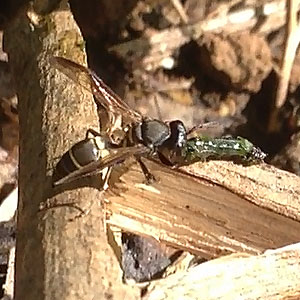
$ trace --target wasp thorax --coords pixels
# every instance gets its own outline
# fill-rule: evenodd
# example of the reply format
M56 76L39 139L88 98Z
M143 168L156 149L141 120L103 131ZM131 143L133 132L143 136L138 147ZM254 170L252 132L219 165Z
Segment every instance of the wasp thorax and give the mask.
M133 141L137 141L152 149L157 147L161 145L169 138L170 134L170 130L167 124L157 120L146 120L134 126L132 133L133 137L132 139Z

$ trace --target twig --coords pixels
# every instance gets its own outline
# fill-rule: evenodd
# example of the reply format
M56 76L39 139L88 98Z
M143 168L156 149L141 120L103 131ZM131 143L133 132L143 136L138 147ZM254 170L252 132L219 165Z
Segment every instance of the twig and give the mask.
M279 78L278 88L277 88L275 100L275 106L271 114L269 124L269 131L275 131L277 127L277 119L279 110L283 105L286 99L288 91L288 86L291 74L291 71L295 57L298 46L300 42L300 26L298 23L298 7L300 4L300 0L287 0L287 21L285 41L284 50L284 54L281 62L281 66L280 70L278 74Z
M287 26L284 56L282 60L281 70L279 75L280 79L277 91L276 100L276 107L279 108L283 105L286 98L289 80L290 78L292 66L295 58L297 48L300 42L300 26L298 22L298 7L300 4L300 0L288 0L287 3L288 10L287 13Z
M188 22L188 17L180 1L181 0L171 0L172 3L174 7L177 11L180 17L185 24L189 23Z

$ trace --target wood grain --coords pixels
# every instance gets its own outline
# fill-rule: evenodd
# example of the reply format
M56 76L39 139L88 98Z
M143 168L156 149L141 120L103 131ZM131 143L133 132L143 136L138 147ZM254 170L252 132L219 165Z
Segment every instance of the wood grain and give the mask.
M110 190L105 194L108 223L139 234L150 235L161 241L180 249L184 249L201 255L207 258L215 257L233 252L260 253L265 249L276 248L299 241L300 223L296 221L299 216L299 193L300 179L292 174L264 164L246 167L229 162L212 162L195 164L176 171L153 162L147 161L147 165L159 181L150 186L143 185L143 176L137 165L133 163L117 182L113 182L119 175L112 179Z
M270 251L258 256L250 256L243 254L234 254L207 262L189 269L188 271L172 275L158 282L152 282L148 288L148 292L143 299L148 300L175 299L193 300L196 299L202 300L235 299L247 299L251 300L258 299L299 299L300 295L300 243L285 248L274 251Z

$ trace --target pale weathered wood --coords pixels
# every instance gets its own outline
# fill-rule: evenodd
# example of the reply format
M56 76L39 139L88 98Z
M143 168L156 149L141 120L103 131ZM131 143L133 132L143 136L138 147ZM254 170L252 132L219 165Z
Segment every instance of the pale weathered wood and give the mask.
M276 248L299 241L300 237L300 222L296 221L300 213L299 195L300 177L264 164L246 167L229 162L218 162L198 163L175 171L147 160L147 165L159 181L150 186L142 185L144 179L138 166L134 164L121 177L119 182L115 183L105 195L106 200L107 222L123 229L142 234L153 236L159 240L181 249L185 249L209 258L232 252L259 253L265 249ZM112 185L116 178L112 178Z
M85 92L62 75L50 68L48 61L49 55L62 55L83 64L85 59L83 48L84 42L66 3L52 13L44 14L48 10L47 1L36 1L43 14L30 10L21 14L5 33L5 49L9 55L9 59L16 81L19 100L20 132L20 155L18 225L16 256L16 274L15 299L35 300L40 299L134 299L140 292L122 284L122 272L112 250L108 244L100 205L101 191L87 187L66 191L54 191L52 187L52 177L53 169L61 156L76 142L83 139L88 128L98 128L99 123L92 95ZM79 213L74 208L66 207L57 208L39 213L39 204L47 200L62 203L76 202L81 204L83 208L91 208L89 214L72 222L68 220Z
M207 262L192 268L187 271L172 275L157 282L150 283L147 293L143 299L148 300L176 299L187 300L196 300L239 299L246 299L250 300L259 299L267 299L271 300L278 299L300 299L300 243L274 251L270 251L258 256L248 256L244 254L234 254Z
M245 167L239 166L231 162L212 162L200 163L181 168L183 171L189 174L209 180L230 190L251 202L257 205L268 209L300 222L300 178L294 174L279 169L273 166L266 164L262 164Z

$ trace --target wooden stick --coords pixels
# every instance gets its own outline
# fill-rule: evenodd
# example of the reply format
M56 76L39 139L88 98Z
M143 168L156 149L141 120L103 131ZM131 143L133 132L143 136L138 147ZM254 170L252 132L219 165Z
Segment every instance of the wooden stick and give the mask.
M147 165L159 181L150 186L143 185L143 176L137 165L133 163L127 171L119 178L125 167L114 171L116 175L111 178L111 188L105 194L106 208L109 213L107 222L122 229L145 235L150 235L161 241L179 249L184 249L208 258L214 257L234 252L259 253L265 249L281 247L299 241L300 219L300 179L295 175L264 164L249 167L245 167L228 162L220 162L198 163L176 171L153 162L147 161Z
M74 143L84 138L88 128L98 128L98 120L95 105L91 94L87 93L50 67L48 61L49 55L58 55L65 56L84 65L85 55L82 49L83 40L65 1L53 13L38 15L36 11L23 12L5 32L6 48L17 84L17 91L19 99L20 133L20 153L18 230L16 252L16 271L15 298L31 300L36 299L77 299L135 299L139 294L139 290L122 285L122 273L118 262L107 241L102 212L99 203L102 194L96 189L74 187L69 191L53 190L51 176L58 160ZM39 205L48 199L62 203L79 202L83 208L91 207L89 215L71 222L67 221L79 213L71 207L65 207L39 212Z
M257 256L248 256L244 254L235 254L201 264L195 267L191 268L187 271L172 275L158 282L151 283L143 300L180 299L190 300L199 299L211 300L220 299L247 299L251 300L258 299L299 299L300 295L300 243L274 251L268 251L261 255Z

